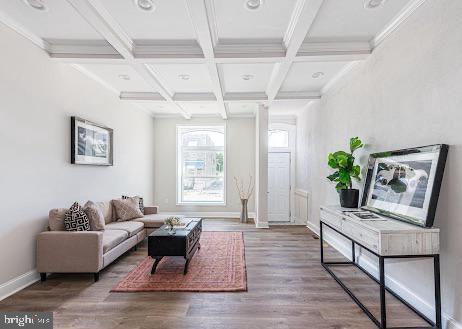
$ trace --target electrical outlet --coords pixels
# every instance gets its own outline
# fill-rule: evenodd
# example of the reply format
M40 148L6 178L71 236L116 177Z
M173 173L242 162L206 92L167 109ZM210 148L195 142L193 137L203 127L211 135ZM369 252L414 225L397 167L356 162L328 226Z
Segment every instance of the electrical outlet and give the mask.
M169 199L167 198L165 198L164 201L165 204L168 204L169 203Z

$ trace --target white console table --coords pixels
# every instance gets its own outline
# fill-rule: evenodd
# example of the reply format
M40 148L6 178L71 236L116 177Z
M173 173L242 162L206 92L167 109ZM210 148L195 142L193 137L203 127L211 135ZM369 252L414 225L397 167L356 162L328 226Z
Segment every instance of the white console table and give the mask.
M377 221L371 220L360 220L349 215L337 206L322 206L320 216L321 264L379 328L388 328L386 322L386 307L385 290L390 293L430 324L431 328L441 328L441 303L440 280L439 247L439 228L425 228L413 225L393 219ZM435 321L431 320L390 289L385 284L385 258L432 258L434 262L435 308ZM370 312L336 275L330 268L330 266L353 265L360 269L380 285L380 308L381 312L380 321ZM337 262L324 262L323 241L323 226L327 227L351 241L351 261ZM379 279L377 279L356 262L356 244L379 258Z

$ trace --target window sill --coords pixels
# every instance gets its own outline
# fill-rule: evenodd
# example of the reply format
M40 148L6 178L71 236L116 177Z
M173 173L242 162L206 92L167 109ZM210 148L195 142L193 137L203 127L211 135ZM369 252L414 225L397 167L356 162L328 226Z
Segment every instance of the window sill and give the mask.
M226 203L220 203L202 202L177 202L176 205L179 206L207 206L212 207L210 206L225 207L226 205Z

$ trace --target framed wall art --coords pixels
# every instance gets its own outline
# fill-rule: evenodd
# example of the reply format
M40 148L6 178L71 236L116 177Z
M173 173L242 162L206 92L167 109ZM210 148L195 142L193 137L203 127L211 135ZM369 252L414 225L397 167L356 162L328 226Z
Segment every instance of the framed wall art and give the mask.
M429 227L433 225L448 149L448 145L444 144L433 145L371 154L369 158L367 176L362 201L362 208L370 211L425 227Z
M73 116L71 119L71 164L78 164L89 165L112 166L113 164L113 130L109 128L89 121L78 117Z

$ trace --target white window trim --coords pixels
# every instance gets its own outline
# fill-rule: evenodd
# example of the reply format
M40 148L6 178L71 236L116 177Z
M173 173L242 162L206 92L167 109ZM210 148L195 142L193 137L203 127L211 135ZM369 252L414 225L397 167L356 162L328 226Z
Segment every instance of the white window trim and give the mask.
M193 206L195 205L200 206L214 206L223 207L227 205L227 145L228 141L227 136L227 128L226 124L213 124L207 123L202 125L200 124L180 124L176 125L176 206ZM179 165L180 153L181 151L179 147L179 130L184 127L190 128L196 128L200 129L206 127L223 127L224 131L224 144L223 149L224 161L223 184L224 194L224 198L223 202L212 202L204 201L206 202L190 201L182 201L180 195L182 193L181 180L181 169ZM191 150L215 151L217 149L213 147L190 147ZM183 149L189 149L187 147Z

